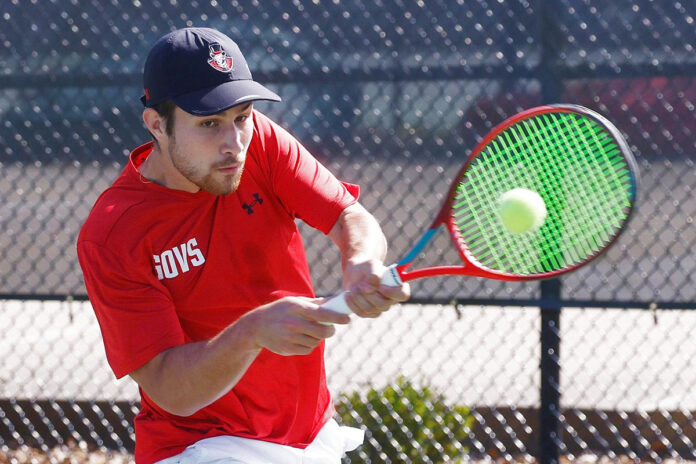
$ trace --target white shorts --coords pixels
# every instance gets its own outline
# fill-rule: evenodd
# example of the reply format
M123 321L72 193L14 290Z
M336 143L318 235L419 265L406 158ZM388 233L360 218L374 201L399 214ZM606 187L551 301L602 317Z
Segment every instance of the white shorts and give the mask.
M353 450L359 446L364 441L364 432L356 428L341 426L332 418L322 428L311 444L304 449L296 448L269 442L232 436L220 436L201 440L188 447L180 454L160 461L155 464L340 464L345 452Z

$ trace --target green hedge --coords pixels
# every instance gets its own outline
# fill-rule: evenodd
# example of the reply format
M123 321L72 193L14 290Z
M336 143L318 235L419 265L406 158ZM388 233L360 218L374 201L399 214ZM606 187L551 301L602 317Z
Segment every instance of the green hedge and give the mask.
M350 463L433 463L450 462L468 451L462 443L466 441L471 426L474 420L468 407L447 405L442 395L435 394L429 387L417 387L403 377L399 377L394 384L379 390L371 388L365 393L356 392L342 395L336 402L337 411L343 424L362 428L366 433L365 443L356 451L349 453Z

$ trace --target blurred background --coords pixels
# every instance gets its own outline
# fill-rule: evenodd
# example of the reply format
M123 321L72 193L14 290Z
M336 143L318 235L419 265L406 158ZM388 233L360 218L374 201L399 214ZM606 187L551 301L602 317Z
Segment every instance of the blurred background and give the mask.
M361 202L378 217L390 241L389 261L394 260L416 240L442 200L444 178L448 183L465 157L492 127L521 109L554 102L584 105L608 117L625 135L642 171L638 211L621 240L600 260L560 280L510 285L473 278L436 278L412 284L413 300L376 321L356 321L327 343L327 369L342 421L367 428L367 444L344 460L353 463L466 462L477 459L556 461L590 456L639 462L696 460L696 402L693 330L696 326L696 199L692 190L696 182L696 3L692 0L470 0L268 0L107 0L0 1L0 377L0 458L19 462L18 449L34 457L77 446L116 459L134 449L132 419L138 408L137 387L128 379L116 381L106 364L99 330L85 292L74 248L78 231L96 198L119 174L131 149L150 139L141 122L141 70L150 47L164 33L186 26L211 26L237 40L256 78L284 98L280 104L256 103L256 107L286 128L342 180L362 185ZM318 295L328 295L340 289L339 256L326 237L300 223ZM430 250L440 260L455 262L443 233Z

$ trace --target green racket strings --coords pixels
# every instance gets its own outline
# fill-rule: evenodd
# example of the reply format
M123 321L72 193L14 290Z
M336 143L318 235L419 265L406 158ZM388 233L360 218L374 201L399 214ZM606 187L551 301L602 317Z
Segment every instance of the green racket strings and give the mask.
M629 166L614 138L594 119L573 113L545 113L523 120L506 129L491 141L473 161L460 182L453 205L453 218L473 259L483 266L493 270L520 275L542 274L572 267L598 254L617 235L628 218L634 193L633 177ZM515 235L504 228L498 214L499 199L502 194L514 188L524 188L537 192L545 202L547 215L543 225L537 230Z

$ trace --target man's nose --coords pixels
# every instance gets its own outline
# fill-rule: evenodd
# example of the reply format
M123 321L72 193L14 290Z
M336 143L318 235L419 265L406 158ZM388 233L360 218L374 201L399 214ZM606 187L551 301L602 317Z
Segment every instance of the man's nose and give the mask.
M242 136L242 132L239 128L231 127L225 131L223 140L222 149L223 153L236 155L244 151L244 144Z

